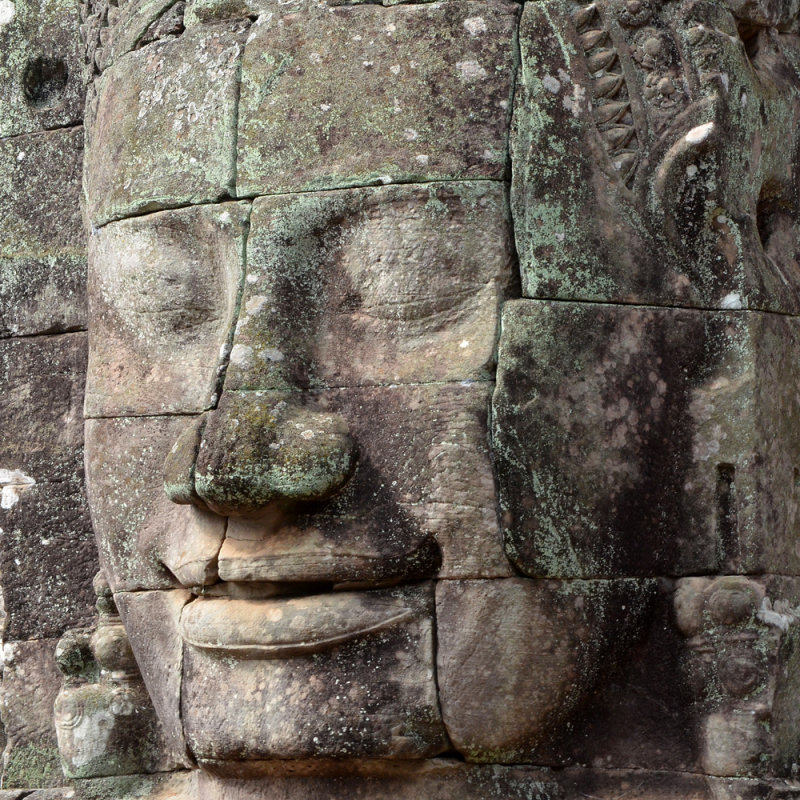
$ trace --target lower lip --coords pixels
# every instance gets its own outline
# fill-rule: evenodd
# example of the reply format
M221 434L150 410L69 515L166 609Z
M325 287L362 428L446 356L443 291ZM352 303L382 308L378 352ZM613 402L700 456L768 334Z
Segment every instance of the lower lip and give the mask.
M184 608L180 622L181 635L186 643L196 648L252 658L285 658L310 654L326 650L356 638L405 623L414 613L401 596L372 592L337 592L303 597L260 599L236 599L225 597L197 598Z

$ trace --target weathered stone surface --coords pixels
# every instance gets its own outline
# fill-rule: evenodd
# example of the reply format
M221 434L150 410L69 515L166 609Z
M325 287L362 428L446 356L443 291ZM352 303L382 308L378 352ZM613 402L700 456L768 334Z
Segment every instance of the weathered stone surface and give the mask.
M83 143L83 128L76 128L17 137L0 142L0 217L4 221L0 237L0 336L55 332L86 327L86 247L79 206ZM2 117L2 100L0 100L0 121Z
M53 704L62 680L53 657L56 640L42 639L37 641L19 642L6 642L3 649L2 704L0 708L7 738L7 744L3 756L2 786L9 788L23 787L32 788L63 785L64 778L59 765L59 757L53 725Z
M770 315L523 301L506 304L494 409L494 438L508 554L525 574L557 576L688 574L718 570L795 572L800 565L792 534L797 522L794 455L798 449L796 357L800 334L795 319Z
M245 291L225 389L269 389L462 380L493 378L499 305L517 290L505 191L500 184L456 182L259 198L254 204L248 248Z
M644 580L551 582L516 579L485 581L440 581L437 585L437 672L443 718L453 745L467 760L481 762L559 764L552 748L576 729L575 719L600 678L607 678L642 627L653 588L652 583Z
M797 38L785 35L768 47L759 15L767 4L696 3L685 13L677 3L633 13L610 1L578 7L560 0L525 5L520 30L521 64L511 145L514 166L512 198L524 291L526 296L720 308L755 308L797 313L800 307L795 150L800 96ZM774 4L784 9L783 26L791 27L788 4Z
M431 584L363 594L364 607L391 599L405 610L398 614L393 609L382 625L367 619L363 630L345 615L325 615L326 594L306 598L305 602L314 606L328 638L303 655L302 634L294 646L281 645L274 630L254 630L254 648L275 646L275 653L266 657L240 650L228 636L231 629L224 622L239 620L238 605L249 601L230 599L204 627L191 628L193 643L188 643L184 655L184 686L182 694L182 715L189 748L195 758L218 769L237 770L237 762L283 759L344 759L351 758L416 759L441 752L447 748L438 708L433 671L433 593ZM184 609L183 621L194 607L194 602ZM203 629L209 641L197 643ZM245 708L239 702L240 697L251 698ZM289 608L292 599L275 600Z
M713 775L755 777L775 775L791 776L800 757L800 734L796 704L799 661L798 638L800 622L795 614L800 596L800 581L783 578L755 580L741 576L725 576L714 578L687 578L676 583L675 604L677 627L687 639L683 658L686 681L692 688L695 700L695 731L700 745L699 758L702 772Z
M234 154L238 72L246 24L238 22L195 30L175 40L164 40L124 56L104 73L97 86L98 95L85 166L85 180L89 219L96 225L131 214L162 208L217 200L232 193L235 170Z
M182 608L190 598L188 592L174 590L167 592L116 593L115 599L126 627L138 665L159 719L165 752L160 756L167 769L191 766L187 755L180 714L182 674L183 642L178 631L178 622Z
M238 143L237 186L238 196L408 181L479 177L505 177L507 129L514 75L514 34L520 7L512 2L466 0L430 5L398 5L388 9L374 4L315 9L291 15L263 14L248 43L244 54Z
M96 555L83 488L81 407L86 343L85 333L0 341L0 378L5 390L5 400L0 410L0 429L4 430L0 446L0 483L2 490L0 505L0 565L6 612L5 637L15 640L56 637L69 627L86 623L92 612L91 577L97 571Z
M85 71L79 29L79 13L77 5L69 0L16 0L4 4L0 18L0 52L4 53L0 67L0 138L77 123L82 119Z
M220 366L234 320L243 268L244 237L249 210L246 204L231 203L165 211L108 225L91 237L90 308L93 322L89 345L89 370L86 399L87 417L197 412L210 407L220 379Z
M206 571L207 563L214 560L224 534L225 520L192 506L181 506L170 502L164 492L162 466L172 444L177 439L188 419L180 417L150 417L146 418L88 420L86 426L87 450L87 483L102 567L114 592L175 587L177 583L174 573L194 579L199 572L213 581L215 573Z

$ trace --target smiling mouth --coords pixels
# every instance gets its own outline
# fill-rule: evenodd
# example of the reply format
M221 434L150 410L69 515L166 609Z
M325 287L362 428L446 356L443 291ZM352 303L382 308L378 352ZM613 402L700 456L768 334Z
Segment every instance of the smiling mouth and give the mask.
M344 591L296 597L282 597L263 599L247 599L228 597L198 597L184 607L180 620L181 636L187 644L200 649L232 654L247 658L285 658L323 651L356 638L407 623L416 611L400 591L374 590L370 591Z

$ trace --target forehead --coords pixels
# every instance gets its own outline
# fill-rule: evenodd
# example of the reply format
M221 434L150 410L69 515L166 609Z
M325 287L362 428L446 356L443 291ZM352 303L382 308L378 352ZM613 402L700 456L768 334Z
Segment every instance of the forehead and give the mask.
M520 6L515 2L469 0L457 3L307 7L294 13L278 13L285 5L272 3L252 24L248 19L217 19L213 13L187 13L185 33L127 52L118 29L112 32L106 69L97 81L93 131L87 161L89 213L95 225L143 211L237 197L434 180L502 180L506 178L506 146L513 78L515 30Z

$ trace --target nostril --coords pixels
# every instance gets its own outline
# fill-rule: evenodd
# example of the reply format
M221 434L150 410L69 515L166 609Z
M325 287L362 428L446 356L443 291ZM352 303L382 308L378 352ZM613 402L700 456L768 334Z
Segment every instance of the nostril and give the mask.
M298 398L283 393L267 392L242 392L223 395L219 408L210 415L198 450L194 480L197 495L214 511L225 514L246 513L260 509L277 500L302 501L319 501L331 497L343 487L353 472L356 461L355 447L346 422L339 414L319 411L300 403Z
M169 499L173 502L179 504L191 504L205 506L195 491L195 465L203 431L207 421L207 415L203 414L192 421L180 435L165 459L164 466L164 489Z

